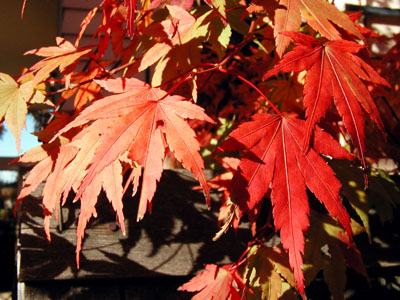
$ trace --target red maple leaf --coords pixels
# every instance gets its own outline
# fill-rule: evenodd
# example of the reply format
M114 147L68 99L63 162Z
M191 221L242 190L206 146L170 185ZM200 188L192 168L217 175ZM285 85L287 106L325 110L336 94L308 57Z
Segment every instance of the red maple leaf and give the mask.
M276 49L279 56L282 56L287 47L290 43L290 39L281 33L288 31L297 31L300 27L302 21L301 16L305 19L309 25L319 32L321 35L330 40L340 40L341 36L339 32L332 23L336 24L361 40L362 36L355 25L349 17L343 12L330 3L324 0L280 0L279 3L281 7L275 10L275 22L274 33L276 44Z
M331 169L317 152L333 157L351 159L350 154L335 141L331 136L320 129L316 128L311 149L304 155L302 151L302 142L305 132L305 122L294 118L265 114L258 114L253 116L253 121L244 123L231 133L230 138L220 146L225 150L230 151L241 149L248 149L246 156L242 159L232 181L231 192L233 201L239 205L242 213L248 212L251 220L255 221L258 214L257 208L266 193L271 189L271 197L275 227L280 233L283 246L289 253L290 264L294 272L297 285L300 293L304 294L304 278L301 268L303 264L302 256L304 249L304 238L303 234L309 226L309 208L306 187L324 204L330 214L338 219L351 238L352 233L348 213L340 201L339 192L341 185Z
M191 300L240 300L241 296L240 295L233 285L234 280L237 285L243 285L241 279L237 273L236 269L230 269L231 265L227 265L220 268L218 266L209 264L205 266L205 271L193 278L188 282L182 285L178 290L192 292L199 292Z
M352 41L340 40L329 41L325 43L319 40L301 33L293 32L286 32L285 35L289 36L296 42L296 46L291 52L287 53L277 65L264 75L264 80L281 72L299 72L307 69L306 82L304 88L304 105L306 109L306 129L303 144L303 152L307 151L314 126L323 118L333 99L335 104L354 145L358 149L361 162L364 168L366 167L364 154L365 150L364 139L364 121L360 104L382 131L383 125L377 108L367 88L362 80L390 86L374 69L354 54L365 47Z
M21 78L28 76L29 74L36 73L33 82L34 87L39 83L47 78L51 72L58 68L62 74L67 75L78 65L80 58L87 57L92 55L92 50L87 48L76 48L72 43L61 37L56 37L57 46L44 47L37 49L35 49L25 52L24 55L33 54L44 58L32 66Z
M127 20L126 27L127 25L128 34L131 38L134 36L136 29L136 15L137 1L135 0L125 0L124 3L127 9Z

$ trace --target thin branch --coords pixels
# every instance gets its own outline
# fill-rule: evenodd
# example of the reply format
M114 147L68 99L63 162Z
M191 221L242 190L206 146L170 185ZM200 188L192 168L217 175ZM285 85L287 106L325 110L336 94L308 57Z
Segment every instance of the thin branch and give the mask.
M282 117L282 114L272 102L273 101L269 100L267 96L257 87L251 82L242 76L229 73L227 70L220 68L219 71L223 73L229 74L236 77L244 82L250 86L260 94L269 105L275 112L275 113L281 117Z

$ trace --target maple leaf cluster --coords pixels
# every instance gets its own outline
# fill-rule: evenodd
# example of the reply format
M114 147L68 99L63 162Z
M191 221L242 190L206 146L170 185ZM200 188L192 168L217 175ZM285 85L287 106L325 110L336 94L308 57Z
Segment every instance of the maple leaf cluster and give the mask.
M359 14L347 15L325 0L240 1L236 0L177 1L173 0L133 1L104 0L90 11L82 22L75 42L58 37L55 45L25 52L42 58L17 78L0 73L0 117L7 122L19 145L19 133L24 125L28 108L38 103L53 111L47 125L37 135L44 145L30 150L17 160L22 163L35 163L18 197L19 202L29 195L45 180L42 196L45 230L50 240L50 220L59 204L64 205L72 192L81 207L77 231L77 263L86 226L97 213L95 208L99 194L103 189L116 213L122 232L124 228L123 197L129 186L133 186L133 196L140 190L137 219L141 220L152 207L152 202L167 159L193 173L204 193L206 205L210 205L210 188L222 193L217 238L230 228L247 222L255 239L238 261L226 266L206 265L205 270L179 289L197 293L193 299L277 299L284 294L288 297L306 296L306 287L321 269L333 297L339 299L344 291L345 281L335 286L332 274L338 271L344 274L347 265L367 277L360 253L352 236L368 230L367 208L361 209L346 193L348 186L340 177L342 164L335 165L336 160L349 160L345 168L359 171L356 176L364 177L359 186L376 183L369 171L369 163L376 163L382 157L400 158L392 149L382 147L373 155L369 155L368 136L371 128L377 128L383 145L386 135L396 143L398 101L392 97L391 86L399 93L398 75L383 77L399 62L398 42L381 61L371 59L367 39L375 39L379 36L356 23ZM81 45L83 36L96 15L101 15L101 22L88 45ZM363 226L350 217L343 201L355 207ZM328 256L321 250L326 244L332 261L338 262L335 270L328 266ZM204 168L213 168L218 175L208 182L204 172ZM375 100L386 98L387 109L377 106ZM317 199L321 205L318 213L311 199ZM56 84L59 88L46 93L45 88ZM279 244L270 246L272 237L279 237ZM319 252L317 259L311 253Z

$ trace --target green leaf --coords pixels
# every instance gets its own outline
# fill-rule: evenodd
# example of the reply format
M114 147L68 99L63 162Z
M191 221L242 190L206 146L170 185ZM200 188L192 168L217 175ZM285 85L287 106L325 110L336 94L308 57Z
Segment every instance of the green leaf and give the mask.
M331 255L330 259L325 258L323 266L323 273L324 279L327 284L332 297L335 300L344 300L344 294L347 280L346 273L346 265L344 257L340 247L330 242L329 247L329 254Z
M229 45L230 40L232 33L231 27L229 24L225 25L223 24L221 20L217 18L213 18L211 21L210 25L210 29L209 36L207 40L208 43L210 43L211 47L217 54L220 59L225 55L227 46Z
M370 207L366 192L364 189L364 182L363 171L360 169L352 166L350 163L343 160L333 160L329 162L329 164L335 172L340 180L342 184L341 194L347 199L360 218L364 226L369 237L370 237L370 232L369 219L368 212Z
M157 86L191 70L200 64L201 60L201 51L203 47L203 42L205 42L209 33L209 29L210 23L205 21L211 14L213 10L209 10L203 13L196 19L184 10L172 6L168 6L171 16L178 20L185 18L185 23L178 23L177 31L172 37L170 43L158 44L154 47L151 47L143 57L143 61L151 61L148 63L143 63L139 70L146 68L155 62L159 59L155 67L152 79L152 85ZM163 21L165 28L173 27L173 24Z
M228 24L230 24L232 30L234 30L244 36L248 34L249 30L249 25L241 19L245 10L245 6L240 6L236 1L230 0L229 0L227 4L227 9L230 9L226 16L227 16ZM239 9L242 8L244 9Z
M316 277L320 270L323 270L324 279L334 300L339 300L344 299L344 292L346 285L346 267L349 266L367 278L367 276L361 255L356 246L349 238L344 230L333 218L328 215L323 215L313 211L312 210L310 218L310 228L307 235L304 257L304 270L307 286ZM354 235L361 233L363 228L353 220L352 225Z
M281 299L281 297L284 293L296 295L295 289L296 285L293 273L289 265L288 254L280 247L269 247L262 245L253 246L249 252L249 256L244 271L244 279L246 284L251 288L252 292L246 295L248 300L265 299L271 300L276 299ZM287 290L293 290L290 292Z
M248 293L247 299L251 300L262 299L272 299L270 300L278 299L281 291L281 278L278 273L275 272L274 267L268 259L267 252L264 247L254 246L252 250L251 250L250 257L247 262L245 269L244 275L244 279L247 285L252 289L253 293Z
M393 210L400 198L400 193L399 189L396 185L384 171L378 170L377 174L372 174L368 176L369 180L369 185L367 190L364 190L363 170L353 166L349 162L341 160L332 160L329 163L341 180L342 186L341 192L358 214L370 238L369 214L368 216L370 208L375 208L379 217L382 222L391 221L393 217Z
M23 128L25 124L26 116L28 111L26 102L27 102L34 92L31 82L26 83L20 87L18 83L10 76L4 73L0 73L0 117L1 121L5 120L9 128L15 139L18 152L20 152L20 133ZM30 93L25 90L28 84L30 88Z
M378 215L382 223L391 222L393 218L393 213L394 207L400 203L400 191L398 187L392 179L383 171L379 169L378 174L371 175L369 187L367 191L368 196L372 201Z

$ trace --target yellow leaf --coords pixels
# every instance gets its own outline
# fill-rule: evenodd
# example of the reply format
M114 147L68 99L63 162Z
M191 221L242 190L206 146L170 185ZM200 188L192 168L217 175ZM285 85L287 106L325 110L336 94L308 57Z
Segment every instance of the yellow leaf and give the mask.
M0 73L0 117L2 121L4 118L8 126L15 139L18 152L20 152L20 133L23 128L25 124L26 117L27 111L27 107L25 98L27 94L24 90L19 89L17 82L10 76L4 73Z

